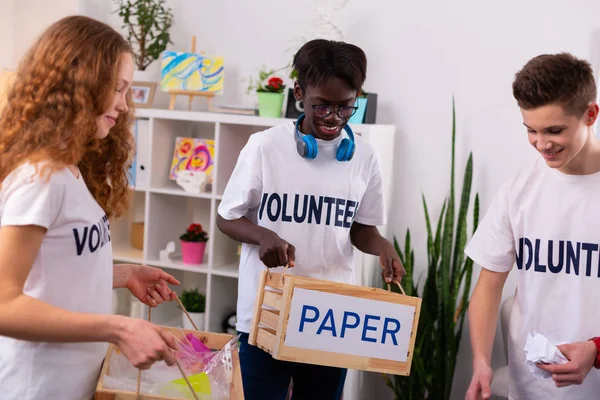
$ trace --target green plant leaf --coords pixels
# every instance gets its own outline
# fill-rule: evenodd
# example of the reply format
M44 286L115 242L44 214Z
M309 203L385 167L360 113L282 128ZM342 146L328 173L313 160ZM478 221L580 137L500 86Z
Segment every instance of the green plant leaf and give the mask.
M422 199L427 237L427 274L423 287L421 312L417 329L413 359L413 366L410 377L396 376L389 378L386 383L394 392L396 399L433 400L449 400L456 364L457 356L469 299L473 266L473 261L464 255L464 248L467 242L467 216L470 204L473 163L472 152L469 156L465 168L459 206L455 222L455 187L454 170L455 164L456 119L453 97L452 102L452 138L450 191L449 196L443 201L434 236L432 230L430 209L423 194ZM407 271L407 276L404 281L405 290L412 288L412 295L419 296L418 287L414 285L416 268L413 245L413 239L408 228L402 250L394 237L394 245ZM479 197L476 192L473 208L473 232L477 229L479 217Z

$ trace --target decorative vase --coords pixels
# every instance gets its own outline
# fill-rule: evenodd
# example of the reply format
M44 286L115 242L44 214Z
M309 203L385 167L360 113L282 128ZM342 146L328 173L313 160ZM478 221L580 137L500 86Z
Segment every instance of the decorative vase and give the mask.
M206 242L191 242L181 241L182 260L184 264L202 264L203 262L205 251L206 246Z
M193 320L199 331L204 331L205 313L188 312L192 320ZM194 328L187 316L183 313L182 312L183 324L183 329L190 330L194 330Z
M156 76L155 71L146 69L147 70L135 70L134 73L134 81L137 82L155 82L157 77Z
M259 116L266 117L279 118L281 115L284 97L284 93L262 92L258 92Z

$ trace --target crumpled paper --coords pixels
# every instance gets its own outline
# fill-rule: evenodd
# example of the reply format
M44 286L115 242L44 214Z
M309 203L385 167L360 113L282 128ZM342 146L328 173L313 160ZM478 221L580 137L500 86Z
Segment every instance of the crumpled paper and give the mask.
M535 363L556 364L564 364L568 362L568 360L556 346L563 343L559 343L556 345L543 335L534 331L528 335L524 349L526 357L526 361L529 369L533 375L540 379L546 379L551 378L552 374L550 372L540 369Z

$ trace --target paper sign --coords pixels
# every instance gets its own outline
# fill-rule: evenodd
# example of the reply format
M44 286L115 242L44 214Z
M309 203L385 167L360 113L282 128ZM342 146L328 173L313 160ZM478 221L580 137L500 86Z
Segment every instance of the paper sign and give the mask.
M300 288L295 288L293 293L285 341L286 346L397 361L407 362L409 344L416 307L382 301L366 299Z

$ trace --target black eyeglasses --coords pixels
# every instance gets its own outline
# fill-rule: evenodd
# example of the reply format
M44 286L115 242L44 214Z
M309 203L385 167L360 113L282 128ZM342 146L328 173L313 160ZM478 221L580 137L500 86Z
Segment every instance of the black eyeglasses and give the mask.
M312 105L313 110L316 117L321 118L325 118L330 115L334 111L334 107L327 105ZM338 116L345 119L349 118L355 114L359 106L340 106L342 107L337 107L335 111ZM310 97L307 92L306 87L301 83L299 83L302 89L307 96Z
M334 107L326 105L312 105L313 110L315 116L321 118L325 118L331 114L334 110ZM358 108L357 106L344 106L340 107L336 107L335 113L341 118L349 118L355 114Z

